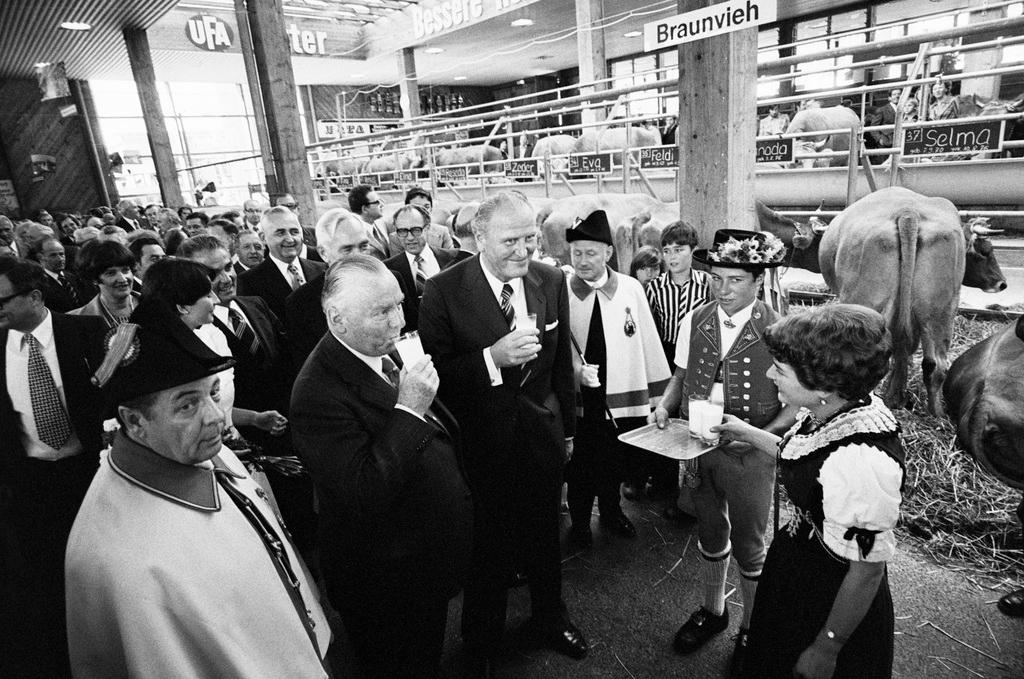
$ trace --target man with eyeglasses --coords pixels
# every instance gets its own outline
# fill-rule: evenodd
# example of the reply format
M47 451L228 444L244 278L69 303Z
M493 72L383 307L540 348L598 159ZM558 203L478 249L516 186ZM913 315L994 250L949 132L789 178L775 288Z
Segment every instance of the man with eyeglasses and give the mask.
M0 475L0 562L5 565L0 585L0 598L11 606L0 640L0 675L7 677L70 676L65 621L64 551L73 520L97 468L99 451L103 448L101 398L89 379L96 367L100 341L106 328L100 317L66 315L48 310L43 302L44 271L37 263L8 257L0 258Z
M426 243L431 247L447 249L458 249L462 246L454 239L448 226L433 222L433 203L431 194L421 187L414 186L405 193L404 205L416 205L425 209L431 220L425 229ZM400 238L392 229L389 234L389 243L392 253L397 253L404 248ZM394 217L392 215L391 222L392 227Z
M382 218L382 204L379 197L374 188L368 185L357 185L350 190L348 195L349 209L365 223L368 232L370 249L367 253L382 261L398 253L392 253L388 238L386 227Z
M385 261L385 266L391 270L402 280L405 291L403 306L406 321L402 332L410 332L418 329L419 303L426 280L460 261L471 257L470 253L456 250L436 248L427 244L427 230L430 225L430 214L422 207L410 204L402 207L395 214L393 220L396 235L405 251Z

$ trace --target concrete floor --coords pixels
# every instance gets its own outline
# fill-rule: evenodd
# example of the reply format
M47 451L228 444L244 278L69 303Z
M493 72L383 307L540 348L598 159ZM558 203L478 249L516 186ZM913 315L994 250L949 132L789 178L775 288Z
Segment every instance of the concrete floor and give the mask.
M594 546L589 550L564 553L563 594L572 618L593 646L590 655L579 663L545 650L521 651L510 641L507 655L498 666L497 676L505 679L715 677L724 677L739 617L738 592L729 597L728 608L733 618L730 628L693 656L681 657L672 652L671 641L677 629L703 600L694 530L672 527L660 515L661 504L622 502L640 532L635 541L602 534L597 521L593 521ZM1024 677L1024 619L1011 619L999 613L994 604L1000 593L980 588L961 575L944 569L907 547L890 566L890 580L897 620L894 676L905 679L971 677L1007 679ZM445 664L454 679L461 675L462 656L458 630L461 599L456 598L450 606ZM529 615L529 594L524 587L511 592L507 629L511 630ZM977 652L945 636L937 627L976 648ZM734 564L729 579L731 590L738 578ZM563 517L563 533L568 527L568 517Z

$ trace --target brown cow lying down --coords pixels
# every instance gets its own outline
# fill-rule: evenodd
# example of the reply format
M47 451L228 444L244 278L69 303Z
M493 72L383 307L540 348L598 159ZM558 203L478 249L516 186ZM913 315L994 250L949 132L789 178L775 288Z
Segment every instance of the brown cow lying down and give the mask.
M967 350L953 362L943 389L949 417L957 428L957 439L964 448L981 466L1011 487L1024 490L1024 316L1013 323Z

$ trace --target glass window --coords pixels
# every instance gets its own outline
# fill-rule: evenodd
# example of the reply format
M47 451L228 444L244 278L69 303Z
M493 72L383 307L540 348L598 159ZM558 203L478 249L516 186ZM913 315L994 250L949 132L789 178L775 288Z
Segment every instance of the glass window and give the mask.
M131 116L142 116L141 104L133 81L90 81L89 85L92 93L97 116L101 118L106 117Z
M177 82L168 84L176 112L180 116L240 116L247 114L247 107L236 83L187 83Z
M867 37L864 32L855 32L866 25L867 17L866 10L862 9L800 22L795 25L795 38L797 42L809 40L795 47L795 55L825 55L831 50L865 43ZM863 69L834 68L854 63L853 56L829 57L805 61L795 67L797 72L809 72L808 75L798 77L793 81L796 91L815 91L850 87L863 81ZM810 40L819 36L822 40Z
M1006 46L1002 49L1001 60L1001 64L1009 64L1018 63L1024 61L1024 43L1019 43ZM1006 17L1011 18L1020 17L1024 12L1024 3L1016 3L1006 7Z
M239 116L220 116L218 117L184 117L180 119L190 153L229 152L244 155L253 150L246 120Z

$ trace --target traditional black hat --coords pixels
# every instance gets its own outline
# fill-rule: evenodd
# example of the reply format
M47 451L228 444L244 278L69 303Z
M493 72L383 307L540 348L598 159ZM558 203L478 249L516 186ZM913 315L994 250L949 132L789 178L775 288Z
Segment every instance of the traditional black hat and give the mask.
M605 210L596 210L583 219L579 219L574 225L566 230L566 242L573 242L579 240L587 240L600 242L613 246L612 235Z
M132 322L117 326L107 333L104 344L106 355L103 362L92 378L93 383L104 391L107 411L113 415L117 406L142 396L155 393L210 376L233 366L235 360L217 354L210 349L178 318L155 318L151 315L138 317L133 313Z
M769 233L735 229L720 229L714 234L712 247L708 249L700 249L693 252L693 259L710 267L722 267L755 270L778 267L784 264L786 249L781 240Z

